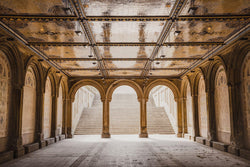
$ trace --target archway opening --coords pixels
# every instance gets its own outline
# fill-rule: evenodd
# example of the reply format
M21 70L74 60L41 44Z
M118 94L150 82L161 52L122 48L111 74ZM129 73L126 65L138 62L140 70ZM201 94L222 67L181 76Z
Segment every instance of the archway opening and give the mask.
M147 104L147 121L148 133L151 134L173 134L177 133L177 104L174 98L174 95L171 89L166 86L160 85L155 87L150 91L150 92Z
M100 135L102 131L102 103L100 99L100 94L98 90L95 87L91 86L84 86L80 88L76 92L75 96L74 101L72 104L72 129L74 134L77 135Z
M139 134L140 118L140 105L137 98L137 95L134 89L129 86L121 86L117 88L116 88L112 95L112 100L110 104L110 133L113 134Z

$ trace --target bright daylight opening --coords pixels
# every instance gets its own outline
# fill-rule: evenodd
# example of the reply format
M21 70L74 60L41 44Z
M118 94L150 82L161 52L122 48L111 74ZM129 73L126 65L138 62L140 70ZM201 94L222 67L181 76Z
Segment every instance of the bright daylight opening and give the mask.
M75 99L72 105L72 129L75 135L101 135L102 129L102 103L100 99L100 95L97 89L91 86L84 86L80 88L79 88L75 95Z

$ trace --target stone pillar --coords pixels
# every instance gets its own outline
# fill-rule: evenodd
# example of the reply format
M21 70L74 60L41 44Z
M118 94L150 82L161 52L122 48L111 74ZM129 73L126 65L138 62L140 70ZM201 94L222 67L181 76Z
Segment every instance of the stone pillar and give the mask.
M214 97L214 91L213 91L210 89L209 88L206 92L207 109L207 138L206 145L211 146L213 140L214 142L216 135L216 129L215 122L216 124L215 118L215 114Z
M11 106L11 114L10 119L12 123L13 121L11 129L14 131L12 131L11 140L11 146L14 151L14 157L16 158L21 156L24 155L24 148L22 145L22 110L23 92L21 86L14 85L11 93L12 95L12 102L10 103L14 104Z
M103 107L103 127L102 134L102 138L110 138L109 125L110 127L109 120L109 115L110 111L109 113L110 107L109 109L110 101L112 100L108 99L102 99Z
M182 137L182 128L183 130L182 125L182 105L181 98L175 98L175 100L177 103L177 121L176 119L177 123L177 132L176 136L178 137Z
M148 137L147 126L147 110L146 108L147 104L147 100L144 98L140 99L137 100L140 102L140 132L139 137L142 138L146 138Z
M195 139L198 135L199 137L199 130L198 115L198 96L197 94L193 94L192 97L192 107L193 111L192 113L193 125L192 129L191 140L195 141Z
M72 107L73 99L68 98L67 100L66 98L66 104L67 102L66 108L67 106L67 111L66 111L67 113L67 117L66 115L67 119L67 138L73 138L74 134L73 136L72 123Z
M63 113L62 128L62 134L66 135L65 136L66 138L67 131L67 127L66 129L67 125L67 102L66 98L63 98Z
M39 143L39 147L41 148L45 146L44 136L43 132L44 128L43 123L44 125L44 93L43 91L39 91L37 96L37 118L36 120L38 121L37 126L37 140Z
M51 137L54 137L56 140L57 141L59 140L57 126L57 103L58 97L56 95L52 95L52 120L51 124L52 122L51 129Z
M240 96L240 84L233 85L229 84L228 83L229 95L230 114L230 126L231 131L230 144L228 148L228 152L238 155L239 155L239 150L241 146L242 142L242 134L241 129L243 128L243 124L241 120L241 116L239 111L241 107L240 104L241 97Z
M184 136L187 132L187 112L186 103L186 99L184 96L182 99L181 97L182 109L182 137L184 137Z

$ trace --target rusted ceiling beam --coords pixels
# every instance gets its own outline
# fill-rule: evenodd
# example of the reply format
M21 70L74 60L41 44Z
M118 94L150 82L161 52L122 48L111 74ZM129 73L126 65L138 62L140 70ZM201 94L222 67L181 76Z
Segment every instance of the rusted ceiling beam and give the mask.
M95 68L63 68L60 70L67 71L102 71L101 69ZM107 70L112 71L110 70L119 71L131 71L138 70L142 70L145 68L108 68L104 70ZM151 71L162 70L173 70L175 71L186 70L189 68L155 68L150 70L153 70Z

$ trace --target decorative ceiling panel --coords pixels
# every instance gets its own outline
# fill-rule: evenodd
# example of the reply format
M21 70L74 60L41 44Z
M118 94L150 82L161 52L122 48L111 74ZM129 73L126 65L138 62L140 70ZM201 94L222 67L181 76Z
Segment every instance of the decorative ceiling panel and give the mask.
M143 16L167 16L169 15L174 4L176 0L81 0L82 3L86 14L88 16Z
M88 46L40 46L38 47L37 45L37 48L47 55L50 58L88 58L88 57L90 54L90 47Z
M54 15L61 16L70 15L74 15L73 10L69 9L70 7L70 5L68 1L64 0L39 0L1 0L0 3L0 14L4 14L17 15L15 14L22 15Z
M56 61L56 62L60 67L64 69L67 68L73 68L71 69L78 68L93 68L97 69L98 68L97 63L96 61Z
M189 61L187 60L183 61L177 60L179 61L154 61L151 65L151 67L156 69L159 68L187 68L192 64L193 64L194 61ZM159 63L161 64L156 64Z
M121 77L126 76L124 77L129 76L140 76L141 72L141 70L109 70L109 75L112 76L116 76Z
M150 70L149 75L152 76L177 76L182 72L185 70Z
M191 6L192 7L197 7L197 8L194 13L196 15L212 15L219 14L217 15L228 14L249 14L250 12L249 5L249 1L247 0L204 0L195 0L193 5L192 6L191 0L188 0L180 15L189 15L193 13L188 12Z
M152 52L154 47L152 46L120 46L122 47L116 46L98 46L99 50L103 58L146 58L150 57L150 56Z
M80 31L83 32L78 22L76 21L40 21L16 20L11 20L3 19L3 22L11 28L15 30L24 37L27 41L32 42L85 42L87 41L84 34L78 35L77 35L76 31Z
M248 24L248 21L235 20L231 20L213 21L208 20L206 21L177 21L173 27L170 32L170 36L167 38L166 42L222 42L229 37L233 33L237 32L237 30L243 27L247 24ZM180 31L179 34L176 32Z
M161 47L161 48L158 53L157 57L160 58L163 54L165 57L166 58L200 58L210 50L216 46L209 46L205 45L203 46L165 46Z
M67 72L73 77L79 77L84 76L82 77L86 76L91 77L96 77L100 76L99 73L101 73L97 70L83 70L85 71L77 70L73 71L69 70L64 70Z
M99 42L155 42L157 41L162 30L164 25L164 21L157 21L137 22L130 21L120 22L110 22L92 21L94 22L90 22L90 26L93 32L96 41Z
M105 61L105 65L106 64L108 68L143 68L145 65L146 61Z

